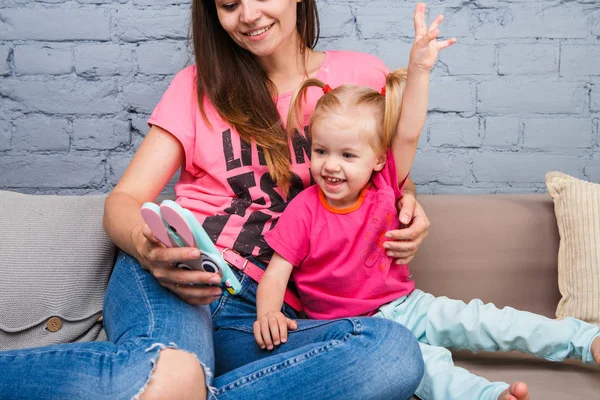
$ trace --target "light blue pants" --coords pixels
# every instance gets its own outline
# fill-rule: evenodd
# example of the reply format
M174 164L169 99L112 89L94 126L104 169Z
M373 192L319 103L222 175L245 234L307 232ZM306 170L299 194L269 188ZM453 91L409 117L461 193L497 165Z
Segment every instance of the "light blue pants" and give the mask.
M445 347L474 351L511 351L516 350L553 361L562 361L568 358L578 358L589 364L595 364L590 349L593 339L600 335L600 331L598 327L570 317L559 321L509 307L501 309L476 299L468 303L443 297L437 297L416 289L409 295L382 306L374 316L393 320L405 326L414 333L420 344L425 364L424 376L415 394L420 398L426 400L485 399L496 400L501 392L510 386L503 382L491 382L453 364L451 353Z

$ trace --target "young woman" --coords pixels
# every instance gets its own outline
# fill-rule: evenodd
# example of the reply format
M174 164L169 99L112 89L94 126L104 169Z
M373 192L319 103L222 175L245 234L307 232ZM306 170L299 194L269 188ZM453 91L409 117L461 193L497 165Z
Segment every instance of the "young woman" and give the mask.
M315 52L313 48L319 35L315 0L194 0L191 7L196 64L178 73L149 119L151 128L126 171L106 201L104 225L108 234L122 250L107 289L103 318L110 342L73 344L0 353L0 383L0 395L12 398L198 398L240 399L279 396L288 398L367 399L410 398L423 374L422 357L414 335L400 325L383 319L347 318L334 321L301 320L283 351L265 352L256 347L251 329L256 315L256 282L246 273L233 268L243 287L237 296L222 296L221 288L209 285L221 280L214 274L176 269L173 263L200 257L197 250L190 248L168 249L158 243L140 216L140 205L155 198L178 169L182 170L175 190L178 203L192 211L234 266L247 271L263 268L272 254L262 237L275 223L288 202L311 183L309 170L310 134L299 131L289 144L283 128L291 93L308 77L317 77L335 84L352 83L380 88L388 69L375 57L351 52ZM389 254L402 263L409 261L427 232L428 220L415 200L414 187L410 182L401 201L401 220L410 227L390 232L395 240ZM292 307L285 306L290 318L297 317Z

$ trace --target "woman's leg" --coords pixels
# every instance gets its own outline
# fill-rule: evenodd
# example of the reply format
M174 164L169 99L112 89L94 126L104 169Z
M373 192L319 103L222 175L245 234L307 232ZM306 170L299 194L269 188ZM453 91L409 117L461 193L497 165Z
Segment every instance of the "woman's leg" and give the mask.
M299 320L299 329L290 332L288 342L271 351L260 350L252 334L252 325L256 318L255 298L256 284L245 276L240 276L243 290L239 295L223 297L220 302L212 304L217 376L214 383L218 399L263 398L284 397L288 399L407 399L411 397L422 377L423 365L418 345L413 335L403 326L386 320L370 318L349 318L331 321ZM295 317L292 310L286 307L286 312L291 317Z
M122 252L117 263L123 262L123 268L113 270L104 305L104 325L109 338L118 348L134 342L136 346L144 345L144 351L152 353L151 364L152 368L140 392L142 400L168 398L179 398L202 399L207 397L206 391L212 382L212 375L214 367L214 358L210 312L209 306L199 306L188 304L160 285L150 273L142 269L138 261ZM138 302L131 303L129 291L137 292ZM130 280L131 275L136 279Z
M196 307L179 300L164 288L129 255L120 254L108 285L104 308L104 323L110 342L75 343L4 352L0 354L0 398L23 399L67 398L112 399L130 399L143 393L142 398L150 398L161 393L168 393L172 389L190 389L196 386L205 387L211 378L211 369L214 362L210 321L207 307ZM171 363L175 359L184 362L177 370L172 370L173 380L163 380L170 371L161 365ZM206 381L198 386L197 376L205 376ZM185 392L188 397L197 395L189 390ZM197 359L201 360L204 370L200 368ZM153 376L152 382L148 387L149 377ZM187 387L175 386L185 382Z

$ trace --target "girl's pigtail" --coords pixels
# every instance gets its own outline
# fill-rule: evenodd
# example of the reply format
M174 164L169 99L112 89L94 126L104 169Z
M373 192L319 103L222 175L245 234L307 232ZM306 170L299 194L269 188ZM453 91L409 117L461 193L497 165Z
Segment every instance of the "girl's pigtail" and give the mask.
M407 69L398 69L389 74L386 78L385 86L383 91L385 98L385 108L384 115L383 136L386 148L391 148L392 143L398 124L401 112L402 96L404 87L407 77Z
M291 140L295 129L301 129L303 122L303 118L302 105L306 99L307 88L316 86L322 89L328 85L317 79L308 79L303 82L299 89L294 94L291 100L287 120L286 129L289 139Z

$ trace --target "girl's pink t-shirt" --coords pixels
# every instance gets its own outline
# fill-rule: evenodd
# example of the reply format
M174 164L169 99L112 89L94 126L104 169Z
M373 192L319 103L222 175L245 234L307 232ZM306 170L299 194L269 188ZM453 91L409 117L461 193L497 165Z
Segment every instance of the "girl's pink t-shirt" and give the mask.
M253 143L242 142L236 131L220 117L208 99L204 98L204 107L210 126L205 122L198 108L196 89L196 66L190 66L179 72L174 78L150 117L148 125L156 125L169 132L181 142L185 153L185 161L175 188L177 203L193 212L218 248L231 248L245 255L253 255L263 259L271 258L272 251L262 236L271 229L289 201L304 189L312 185L309 167L311 142L306 128L301 132L296 132L290 144L293 171L295 175L289 195L285 199L270 177L262 151ZM367 85L379 90L383 87L388 69L378 57L362 53L342 51L327 51L324 63L315 76L333 88L345 84ZM319 88L310 88L303 108L306 126L317 101L323 93ZM286 121L292 93L283 93L277 99L277 105L282 121Z
M371 314L381 306L412 292L415 286L407 265L394 264L393 259L385 254L383 243L387 240L384 235L389 230L398 229L399 223L396 204L402 193L396 173L393 154L389 151L385 168L372 176L372 184L365 189L354 206L342 210L333 208L327 204L317 185L312 186L297 196L282 215L274 229L266 234L266 240L274 250L295 267L292 274L307 316L316 319L330 319Z

